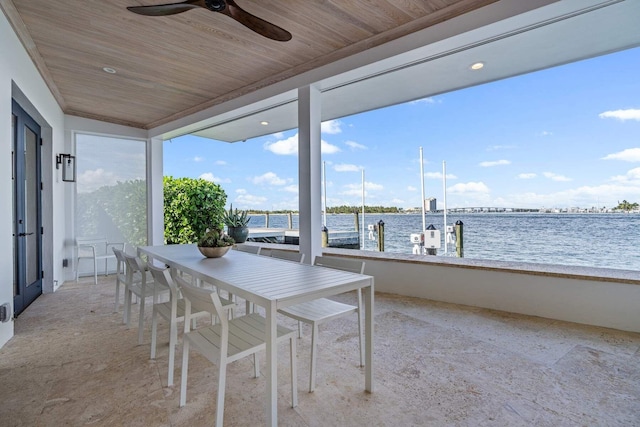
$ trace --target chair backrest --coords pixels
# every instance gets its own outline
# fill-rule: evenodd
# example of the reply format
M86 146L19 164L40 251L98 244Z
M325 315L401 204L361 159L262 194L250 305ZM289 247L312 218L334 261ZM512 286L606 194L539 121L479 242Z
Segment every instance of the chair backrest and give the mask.
M269 252L271 257L301 263L304 261L305 254L297 252L280 250L273 249Z
M242 244L238 244L234 246L234 249L240 251L248 253L256 254L260 254L261 247L259 246L248 245Z
M177 300L179 297L179 293L178 288L176 284L171 277L169 268L157 266L148 262L147 267L152 275L156 284L160 289L158 290L167 289L170 291L172 300Z
M130 272L138 272L143 273L145 270L146 264L143 260L136 256L122 252L125 262L127 267Z
M121 250L117 248L113 247L112 249L114 254L116 258L116 274L119 275L126 275L126 267L127 263L124 257L124 252Z
M314 265L319 266L325 267L356 273L363 274L365 266L365 262L360 260L343 258L323 256L316 256L314 261Z
M80 253L92 248L87 247L93 247L97 255L109 255L108 250L108 240L104 237L76 237L76 245Z
M190 317L192 313L203 312L207 312L218 317L222 328L223 339L226 340L228 336L228 321L227 316L224 311L219 297L216 291L193 286L178 276L174 277L178 284L183 297L187 303L185 309L185 332L189 332Z

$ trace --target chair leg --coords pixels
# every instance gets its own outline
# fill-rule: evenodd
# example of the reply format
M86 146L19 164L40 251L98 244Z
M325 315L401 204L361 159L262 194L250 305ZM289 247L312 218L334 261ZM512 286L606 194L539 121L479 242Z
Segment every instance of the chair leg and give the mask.
M169 361L168 372L168 379L167 383L169 387L173 385L174 368L175 360L175 350L177 339L177 325L175 319L172 319L170 325Z
M313 392L315 388L316 361L317 359L317 343L318 327L317 323L313 322L312 325L311 361L309 392Z
M140 300L139 311L138 340L138 344L143 344L144 321L144 319L145 298L141 296Z
M97 261L94 257L94 285L97 285Z
M151 352L150 357L151 359L155 359L156 355L157 339L156 334L157 336L157 311L155 305L154 306L152 316L151 340Z
M300 321L298 321L298 338L302 338L302 322Z
M114 309L114 313L117 313L119 305L119 292L120 282L117 276L116 279L116 285L115 298Z
M80 258L77 258L75 274L75 279L77 283L79 279L79 262Z
M364 357L363 334L363 330L362 307L362 296L361 291L359 288L357 293L358 299L358 309L357 313L358 317L358 325L359 339L360 361L360 367L365 366L364 360L365 356Z
M131 306L132 292L127 288L129 287L125 286L125 296L124 300L123 319L123 323L127 325L128 329L130 325L131 310Z
M258 378L260 376L259 361L259 357L256 352L253 354L254 364L254 378Z
M182 359L181 382L181 390L180 401L179 406L181 407L185 406L186 402L187 379L188 371L189 346L189 340L184 338L183 343L183 355Z
M294 408L298 405L297 386L297 360L296 362L297 352L296 348L297 346L295 337L290 337L290 355L291 381L292 403L292 407Z
M226 358L223 356L219 362L218 394L217 398L216 415L216 426L223 426L224 412L225 389L226 383Z

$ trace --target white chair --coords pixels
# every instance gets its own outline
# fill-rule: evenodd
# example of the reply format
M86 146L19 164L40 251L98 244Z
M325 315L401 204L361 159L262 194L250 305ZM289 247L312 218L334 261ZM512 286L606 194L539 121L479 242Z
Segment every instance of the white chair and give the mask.
M169 291L165 288L159 288L153 279L149 274L147 263L138 257L123 252L126 265L125 300L124 320L128 328L130 325L132 298L135 294L139 300L138 340L138 344L143 344L144 319L145 299L149 297L153 297L153 304L157 303L158 296Z
M301 322L310 324L312 328L311 361L309 392L313 392L315 388L315 379L317 355L317 344L318 328L320 324L328 321L346 316L354 313L358 314L359 345L360 351L360 366L364 366L364 350L362 340L362 301L361 290L357 289L357 294L358 306L354 306L342 303L326 298L322 298L294 305L278 310L278 312L299 321L298 322L298 336L301 337ZM334 257L317 256L314 261L314 265L362 274L364 270L365 262L361 261Z
M226 377L226 364L250 355L254 355L254 376L259 377L259 369L256 352L266 349L265 324L265 318L255 313L228 320L224 314L220 298L216 292L195 287L185 283L181 288L183 296L186 300L183 345L180 406L185 406L186 400L189 353L191 345L211 362L218 365L219 370L217 403L216 408L216 426L223 426ZM292 408L297 406L296 346L295 331L278 325L277 330L277 341L280 342L288 339L290 344ZM190 331L189 326L192 311L207 311L219 317L221 323L214 325L206 326Z
M261 250L260 246L249 245L243 244L237 244L232 247L236 250L243 252L259 255Z
M108 242L106 238L100 237L95 238L77 238L76 241L77 256L76 271L76 281L78 281L79 273L79 264L82 259L92 259L94 280L94 284L97 285L97 265L98 261L104 261L104 274L108 275L108 261L111 259L116 259L115 255L108 248L118 248L124 251L125 244L123 243Z
M269 256L280 259L301 263L304 262L305 254L297 252L273 249L270 252Z
M179 286L186 281L181 277L175 277L175 282L171 275L168 268L148 265L148 268L153 277L155 282L159 289L164 289L169 291L169 302L158 302L153 304L151 343L151 351L150 358L155 360L157 347L157 331L158 315L168 321L170 326L169 347L168 380L167 383L168 387L173 385L173 381L175 354L175 348L177 341L177 323L184 320L185 307L185 303L180 294ZM195 313L192 313L192 326L195 327L195 319L211 315L205 311ZM235 306L233 302L221 299L224 309L228 310Z
M257 255L260 255L261 250L261 246L257 246L242 244L234 244L234 249L242 252L249 253ZM253 312L252 304L248 301L245 302L246 310L247 314ZM229 297L233 299L233 294Z
M119 305L120 283L125 284L127 281L126 265L126 261L124 257L123 250L118 249L114 247L112 249L114 253L116 260L116 286L115 297L114 312L118 312ZM125 292L126 295L126 289Z

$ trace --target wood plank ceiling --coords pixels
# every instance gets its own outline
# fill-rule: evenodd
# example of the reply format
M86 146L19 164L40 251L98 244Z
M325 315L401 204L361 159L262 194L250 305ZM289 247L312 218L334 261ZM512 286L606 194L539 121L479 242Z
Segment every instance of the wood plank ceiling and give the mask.
M108 122L149 129L248 93L260 88L469 12L498 0L304 0L275 0L267 2L256 0L236 0L242 8L291 32L294 39L283 43L264 38L226 16L202 8L167 17L150 17L137 15L126 10L127 6L165 4L171 0L0 0L0 5L65 113ZM103 71L104 66L116 70L115 75Z

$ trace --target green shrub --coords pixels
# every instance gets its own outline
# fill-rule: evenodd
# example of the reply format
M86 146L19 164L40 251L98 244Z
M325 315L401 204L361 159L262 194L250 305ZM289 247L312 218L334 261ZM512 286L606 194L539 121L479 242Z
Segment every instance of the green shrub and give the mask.
M225 211L224 207L226 203L226 194L220 186L204 179L174 178L170 176L164 176L164 208L165 244L181 244L196 243L205 233L207 228L216 229L222 229Z

